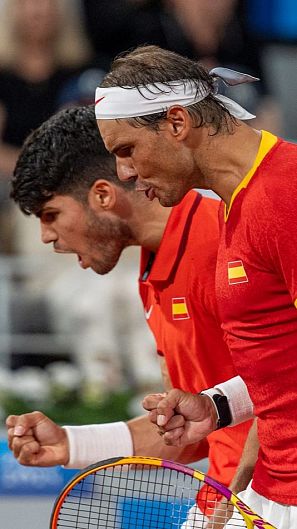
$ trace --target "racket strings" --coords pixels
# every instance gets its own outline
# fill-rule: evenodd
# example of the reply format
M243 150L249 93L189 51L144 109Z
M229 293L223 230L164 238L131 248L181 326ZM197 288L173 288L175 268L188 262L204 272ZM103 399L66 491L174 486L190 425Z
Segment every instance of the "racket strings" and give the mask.
M220 507L217 490L191 476L175 470L143 464L124 464L105 468L93 472L80 480L66 495L60 509L56 527L63 529L173 529L219 529L224 527L230 514L226 518L226 510ZM247 527L238 511L238 517L229 527ZM198 499L198 508L196 503Z
M228 529L239 528L246 528L247 526L240 512L229 502L225 499L211 486L207 484L203 484L197 495L197 504L192 507L188 513L186 522L182 527L182 529L194 529L198 528L217 529L221 529L225 528L228 522Z

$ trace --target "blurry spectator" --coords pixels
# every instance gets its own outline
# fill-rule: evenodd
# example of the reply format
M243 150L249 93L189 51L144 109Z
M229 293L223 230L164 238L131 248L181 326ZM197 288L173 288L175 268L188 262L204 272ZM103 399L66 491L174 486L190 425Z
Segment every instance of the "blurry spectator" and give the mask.
M238 39L238 32L234 27L234 13L237 0L209 0L206 2L203 0L166 0L167 6L171 8L176 18L193 46L196 57L204 62L207 66L211 67L217 64L219 56L224 46L229 48L228 43L225 43L227 37L229 41L235 38ZM232 46L232 54L237 53L240 48L237 43L237 47ZM231 62L237 62L237 60L233 58ZM229 31L232 26L232 32ZM230 49L227 49L228 54Z
M155 44L204 62L206 66L212 67L219 63L244 64L254 69L254 73L259 73L258 53L245 28L245 20L244 3L237 0L184 0L112 0L99 0L84 0L83 5L85 14L87 31L97 52L108 62L117 54L132 47L144 44Z
M86 26L90 39L95 49L101 64L108 70L111 61L117 54L129 48L144 44L154 44L189 56L193 56L193 48L192 44L185 34L181 25L175 15L170 4L165 0L82 0L85 14Z
M220 86L220 92L234 99L253 113L257 115L257 119L253 123L254 128L267 129L277 134L281 132L281 124L280 111L270 87L270 82L266 83L266 68L262 69L262 55L258 40L250 28L249 19L250 2L255 4L255 10L259 3L255 0L207 0L166 0L167 6L171 5L173 11L184 31L194 48L194 56L209 68L220 65L249 73L260 78L260 82L248 84L230 88ZM269 11L270 0L267 0L267 9Z
M0 88L2 143L1 147L0 166L1 171L5 174L9 173L13 170L17 152L15 148L20 147L28 133L39 125L55 111L58 93L65 80L74 74L79 66L83 65L90 56L86 42L82 40L79 28L74 26L75 19L76 3L72 1L70 10L69 2L53 0L7 0L2 9L1 17L0 46Z
M19 149L27 135L58 109L58 95L67 80L74 76L90 57L90 48L81 30L78 5L75 0L5 0L0 8L0 125L0 213L7 215L5 205L8 209L8 189L7 178L13 170ZM5 232L0 218L1 229L0 252L11 252L10 233Z
M260 78L261 83L242 85L233 89L231 97L257 115L256 127L268 129L275 133L281 133L279 109L266 84L261 66L261 52L257 39L249 27L247 13L249 0L112 0L83 0L87 31L102 65L107 65L116 54L142 44L155 44L203 62L209 68L219 65L244 71ZM230 95L226 87L225 94Z
M282 114L282 129L281 134L290 139L297 140L297 107L296 103L297 81L297 5L295 0L263 0L259 2L256 0L246 0L247 8L246 15L247 25L250 33L257 42L261 55L262 67L270 89L273 95L280 105Z

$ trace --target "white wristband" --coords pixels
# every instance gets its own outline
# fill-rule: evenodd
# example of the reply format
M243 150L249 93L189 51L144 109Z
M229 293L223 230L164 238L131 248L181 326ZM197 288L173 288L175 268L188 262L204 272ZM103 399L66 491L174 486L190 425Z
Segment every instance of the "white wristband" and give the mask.
M237 376L223 383L216 385L215 388L219 390L221 393L227 397L230 410L232 418L232 423L228 426L234 426L241 423L254 417L254 413L253 404L250 398L246 384L244 382L240 376Z
M115 422L113 423L78 426L64 426L68 437L70 455L68 463L64 468L75 468L80 469L101 460L107 459L118 456L128 456L133 455L133 446L132 437L129 428L125 422Z

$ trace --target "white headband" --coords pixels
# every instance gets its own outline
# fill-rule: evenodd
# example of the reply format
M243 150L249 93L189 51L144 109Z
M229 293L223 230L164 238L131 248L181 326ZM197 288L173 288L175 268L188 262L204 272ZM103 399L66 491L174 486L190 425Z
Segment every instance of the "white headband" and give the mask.
M104 88L99 87L96 89L95 102L95 108L96 118L106 120L110 119L131 118L164 112L172 106L176 104L183 106L189 106L206 98L210 94L210 90L202 81L198 87L192 80L182 79L183 80L172 81L167 84L160 83L156 83L143 86L133 87L128 86L124 87L119 86ZM252 82L258 79L247 74L243 74L226 68L215 68L209 73L215 78L221 78L226 84L231 85L239 84L247 82ZM214 97L220 101L235 118L242 120L247 120L256 117L247 111L237 103L228 97L218 94L214 94Z

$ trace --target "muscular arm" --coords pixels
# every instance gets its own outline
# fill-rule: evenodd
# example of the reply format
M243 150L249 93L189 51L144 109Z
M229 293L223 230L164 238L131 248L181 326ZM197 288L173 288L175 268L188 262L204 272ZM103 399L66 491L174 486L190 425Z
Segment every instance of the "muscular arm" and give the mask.
M166 392L170 391L172 388L173 387L171 382L167 366L166 361L164 356L159 356L160 369L162 377L163 385L164 388Z
M156 427L150 421L148 416L143 416L132 419L126 423L113 423L101 425L91 425L62 428L39 411L18 416L8 416L7 422L9 446L20 463L31 466L49 466L63 464L73 468L81 468L100 460L116 456L124 456L133 454L171 459L186 463L192 462L208 456L208 444L206 440L186 447L165 446ZM161 368L166 388L169 389L169 379L165 361L161 357Z
M259 446L258 438L257 433L257 420L255 419L253 424L249 432L244 448L240 462L236 472L230 486L231 490L236 494L246 489L248 484L252 478L253 473L255 464L258 456Z
M254 468L258 454L259 444L257 434L257 421L256 418L249 432L242 455L240 462L229 488L236 494L246 489L252 478ZM207 526L207 529L212 529L221 528L222 516L226 521L230 519L233 513L233 506L231 506L226 498L223 498L216 509Z
M180 462L186 464L194 462L202 458L207 457L208 453L208 444L206 440L180 448L175 446L169 446L165 445L162 438L159 433L157 428L153 426L148 416L140 416L127 422L131 434L134 450L134 454L145 456L157 457ZM171 390L172 386L166 363L164 356L160 356L159 359L163 383L166 392Z
M164 445L156 427L152 424L147 416L137 417L125 423L113 423L101 425L89 425L78 427L70 427L62 428L39 411L17 416L11 416L7 417L8 439L9 445L15 456L21 464L29 466L44 466L65 465L71 468L82 468L97 461L117 456L138 455L157 457L171 459L186 463L194 462L199 458L207 457L208 445L206 441L182 448Z
M171 389L166 396L159 394L152 394L145 397L143 401L143 407L148 411L151 422L159 426L164 442L169 445L180 446L185 446L199 441L207 436L217 428L217 412L215 404L207 395L193 394L176 389ZM253 406L246 387L242 379L238 376L216 386L222 394L227 396L232 419L232 425L237 424L253 417ZM202 393L208 392L208 389Z
M161 437L158 432L157 428L152 425L148 416L140 416L142 417L135 418L127 422L132 438L134 450L133 451L136 455L156 457L180 462L186 464L194 462L202 458L207 457L208 453L208 445L207 441L202 441L199 443L192 444L185 447L169 446L165 445Z

